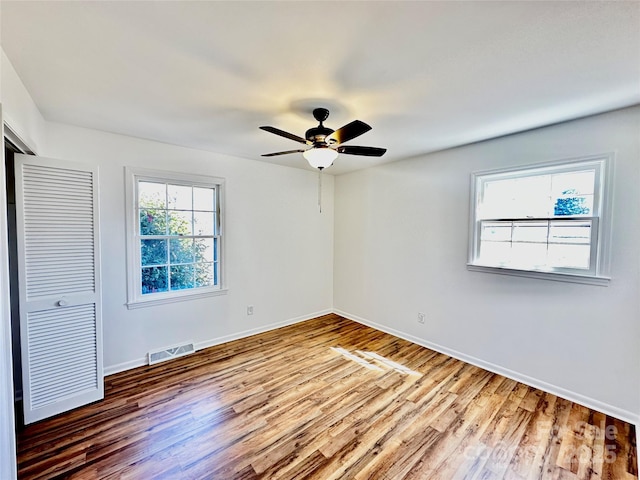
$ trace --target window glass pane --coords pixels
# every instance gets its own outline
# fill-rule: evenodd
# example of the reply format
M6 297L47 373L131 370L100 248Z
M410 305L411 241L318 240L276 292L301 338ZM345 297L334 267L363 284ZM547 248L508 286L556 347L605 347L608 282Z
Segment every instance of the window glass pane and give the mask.
M549 244L549 265L554 267L575 268L588 270L590 266L590 245L577 245Z
M193 199L194 203L193 208L194 210L207 211L215 211L214 194L214 188L209 188L193 187Z
M164 292L168 290L167 267L163 266L161 267L150 267L142 268L142 294L146 294Z
M214 238L210 238L206 239L195 239L195 262L212 262L215 260L217 260L214 248Z
M590 215L593 210L593 196L595 188L595 170L586 170L588 171L561 173L552 175L552 195L554 199L554 215Z
M194 212L194 227L195 235L215 235L215 218L213 212Z
M169 245L170 250L169 257L171 264L186 263L192 263L194 260L193 239L183 239L179 238L177 239L171 239Z
M490 181L484 183L482 203L482 218L511 218L544 217L549 216L551 207L550 180L550 175L535 175L537 176Z
M166 209L166 184L140 181L138 184L138 199L140 208L153 208Z
M546 175L539 175L537 176L514 179L517 191L513 205L513 216L521 218L529 216L534 217L544 217L549 215L550 203L550 177Z
M512 248L512 258L511 265L516 268L524 269L528 269L544 267L547 263L547 245L538 243L513 243Z
M548 228L548 222L514 222L513 235L513 242L539 242L545 243L547 242Z
M152 265L161 265L167 263L167 259L166 252L167 244L166 240L152 239L154 240L141 240L141 263L143 266Z
M480 246L479 262L484 265L499 266L505 266L511 261L511 242L499 242L483 241Z
M142 209L139 211L140 229L140 235L166 235L166 211L158 209Z
M168 235L192 235L192 211L168 211Z
M215 285L214 281L213 264L211 263L199 263L194 265L195 267L195 283L196 287L208 286Z
M168 208L176 210L193 210L192 191L192 187L188 186L174 185L168 185Z
M552 175L552 193L555 198L565 194L565 192L570 191L573 193L583 195L591 195L594 193L595 175L595 170L588 170L588 171L561 173Z
M170 270L171 276L171 290L178 290L188 288L194 288L194 272L193 265L180 265L176 266L171 266Z
M506 223L488 222L482 222L481 240L494 241L511 241L511 232L512 228L510 222Z
M591 222L569 222L571 223L552 222L550 230L550 235L549 239L550 243L570 243L589 244L591 240Z
M566 215L591 215L593 210L593 195L576 195L573 190L566 190L560 197L555 199L553 214L557 216Z

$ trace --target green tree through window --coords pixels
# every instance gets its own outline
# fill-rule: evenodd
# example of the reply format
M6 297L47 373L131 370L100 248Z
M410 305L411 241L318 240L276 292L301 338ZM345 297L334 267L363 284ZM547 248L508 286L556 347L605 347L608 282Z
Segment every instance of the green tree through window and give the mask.
M586 203L585 197L577 196L578 192L574 189L562 191L563 197L557 199L554 208L554 215L585 215L590 213L590 210ZM571 197L564 197L567 195L576 195Z
M218 284L217 263L218 239L210 235L194 235L194 218L197 214L211 217L209 223L215 224L213 203L209 206L210 211L178 210L167 209L165 199L146 196L140 194L139 220L140 236L141 282L142 294L163 292L209 286ZM173 198L173 204L178 204L177 199Z

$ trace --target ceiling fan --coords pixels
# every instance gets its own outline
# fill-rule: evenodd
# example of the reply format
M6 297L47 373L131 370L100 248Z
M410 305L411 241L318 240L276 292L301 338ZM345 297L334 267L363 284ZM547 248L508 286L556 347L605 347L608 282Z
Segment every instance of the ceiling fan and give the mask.
M271 126L261 126L260 129L301 143L310 146L310 148L284 151L265 154L261 156L268 157L296 153L301 153L311 166L320 170L331 166L339 153L355 155L381 157L387 150L383 148L343 145L342 144L359 136L369 131L372 127L361 121L355 120L336 130L325 127L322 123L329 117L329 110L325 108L317 108L313 110L313 117L318 121L319 125L306 131L304 138L298 136Z

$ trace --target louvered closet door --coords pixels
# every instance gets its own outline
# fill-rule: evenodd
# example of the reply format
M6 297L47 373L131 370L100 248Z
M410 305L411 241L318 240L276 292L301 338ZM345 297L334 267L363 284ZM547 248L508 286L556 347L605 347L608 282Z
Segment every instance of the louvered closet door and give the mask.
M20 313L24 409L25 423L30 423L103 398L104 391L103 380L98 219L97 169L86 165L16 154L16 191L20 296Z

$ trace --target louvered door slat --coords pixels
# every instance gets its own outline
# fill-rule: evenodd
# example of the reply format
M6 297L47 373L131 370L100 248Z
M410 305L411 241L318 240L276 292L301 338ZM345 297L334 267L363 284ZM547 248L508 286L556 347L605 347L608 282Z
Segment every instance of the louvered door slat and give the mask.
M103 387L100 300L97 199L97 169L78 164L18 155L16 159L16 180L17 214L19 236L21 319L25 422L29 423L102 398Z
M76 250L93 250L95 242L93 219L93 178L91 173L68 170L60 172L47 166L33 165L25 165L22 170L24 213L25 217L24 240L29 247L26 252L27 282L27 299L32 300L39 296L61 294L67 294L77 290L90 291L94 290L94 258L84 258L84 262L60 262L54 273L49 266L47 257L43 253L50 252L49 248L52 244L63 250L67 247L71 253ZM73 225L67 224L67 219L75 220ZM52 210L58 213L54 216L49 215Z
M96 329L92 324L87 326L81 327L76 326L73 333L63 332L52 334L49 332L42 332L39 336L38 332L31 332L30 337L31 341L36 342L41 341L45 341L52 345L57 345L58 349L66 348L65 347L71 339L78 338L78 339L83 338L86 334L90 334ZM32 353L32 358L38 358L38 353ZM74 344L72 348L77 348Z

